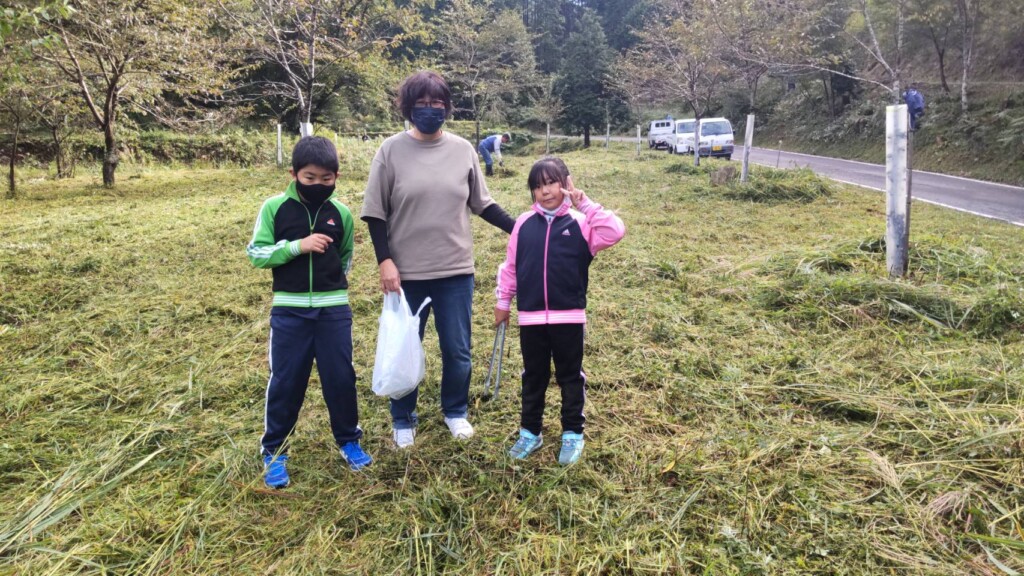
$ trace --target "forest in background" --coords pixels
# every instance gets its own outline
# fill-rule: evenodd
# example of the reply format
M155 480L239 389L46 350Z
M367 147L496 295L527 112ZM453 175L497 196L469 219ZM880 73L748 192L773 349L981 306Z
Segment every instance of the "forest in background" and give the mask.
M393 106L393 88L411 70L429 68L442 72L454 88L457 119L520 130L553 130L585 137L610 129L627 133L655 117L725 115L740 127L747 113L758 114L758 129L818 148L879 133L883 108L913 82L948 112L934 141L994 153L998 160L1024 165L1024 106L1020 95L1024 86L1024 5L986 0L338 0L219 0L215 2L155 0L127 3L110 0L13 1L0 20L0 119L10 195L15 194L17 164L50 167L58 177L69 176L82 161L101 163L104 183L112 187L120 159L165 155L138 149L138 142L166 141L172 132L209 147L208 136L246 141L246 131L270 132L278 122L295 134L303 122L345 134L388 134L401 125ZM232 157L214 144L210 156ZM204 156L186 150L181 159Z

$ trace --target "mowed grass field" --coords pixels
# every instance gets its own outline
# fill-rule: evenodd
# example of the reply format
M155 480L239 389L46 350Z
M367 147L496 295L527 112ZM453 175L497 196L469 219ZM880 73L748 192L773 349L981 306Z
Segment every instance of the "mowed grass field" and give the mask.
M904 282L887 280L884 262L884 199L879 193L827 185L806 174L781 176L758 170L754 187L711 187L707 173L688 170L684 158L614 146L564 154L579 188L620 214L629 229L623 242L598 256L592 266L585 368L588 374L587 447L578 466L557 466L558 388L549 389L544 448L523 464L506 458L518 424L519 331L511 329L500 399L481 400L493 337L494 278L507 236L475 218L477 266L471 418L478 432L470 443L452 441L438 411L439 352L431 327L426 338L428 369L420 400L421 425L415 448L401 453L392 447L386 401L369 391L381 295L368 231L358 222L351 290L364 445L376 461L364 474L347 471L333 443L315 372L291 447L292 488L266 491L258 457L266 382L270 273L250 267L244 252L260 203L288 182L283 169L120 168L116 190L100 188L96 170L70 180L26 179L20 199L0 203L0 574L60 574L1012 574L1024 570L1024 230L922 204L913 205L911 275ZM344 141L340 196L357 216L374 143ZM495 198L512 214L527 209L526 176L532 156L506 156L506 170L488 182Z

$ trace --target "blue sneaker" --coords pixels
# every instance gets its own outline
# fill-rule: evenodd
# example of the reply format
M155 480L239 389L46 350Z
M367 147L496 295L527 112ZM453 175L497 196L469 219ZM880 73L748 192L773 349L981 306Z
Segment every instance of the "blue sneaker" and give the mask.
M558 460L560 465L566 466L576 463L579 459L582 453L584 446L584 439L583 434L579 434L570 432L564 432L562 436L562 444Z
M288 457L285 453L277 456L269 455L264 456L263 461L265 469L264 474L265 483L268 487L276 489L287 487L290 481L286 466Z
M521 460L526 458L543 444L542 436L533 434L527 430L521 429L519 438L509 452L509 456L515 459Z
M351 470L357 471L371 464L373 460L361 447L358 441L352 441L341 447L340 451L343 458L348 464Z

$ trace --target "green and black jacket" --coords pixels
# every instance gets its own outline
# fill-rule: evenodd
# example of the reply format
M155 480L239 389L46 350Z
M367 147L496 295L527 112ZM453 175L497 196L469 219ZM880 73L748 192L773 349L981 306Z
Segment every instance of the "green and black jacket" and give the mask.
M300 201L294 179L283 194L269 198L262 206L255 225L252 239L247 248L247 254L253 265L259 268L271 268L273 273L273 306L316 308L349 304L347 275L352 263L354 230L351 210L332 196L316 209ZM300 240L314 233L321 233L333 238L324 253L300 254Z

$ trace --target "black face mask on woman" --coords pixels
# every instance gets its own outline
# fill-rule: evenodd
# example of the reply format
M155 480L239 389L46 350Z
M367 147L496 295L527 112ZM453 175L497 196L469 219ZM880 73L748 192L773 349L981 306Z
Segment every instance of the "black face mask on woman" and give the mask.
M313 205L320 205L329 198L335 189L335 185L315 184L308 185L296 180L296 189L304 200Z
M411 120L419 132L426 134L434 134L439 130L445 121L446 109L442 108L422 107L424 108L413 108L411 116Z

